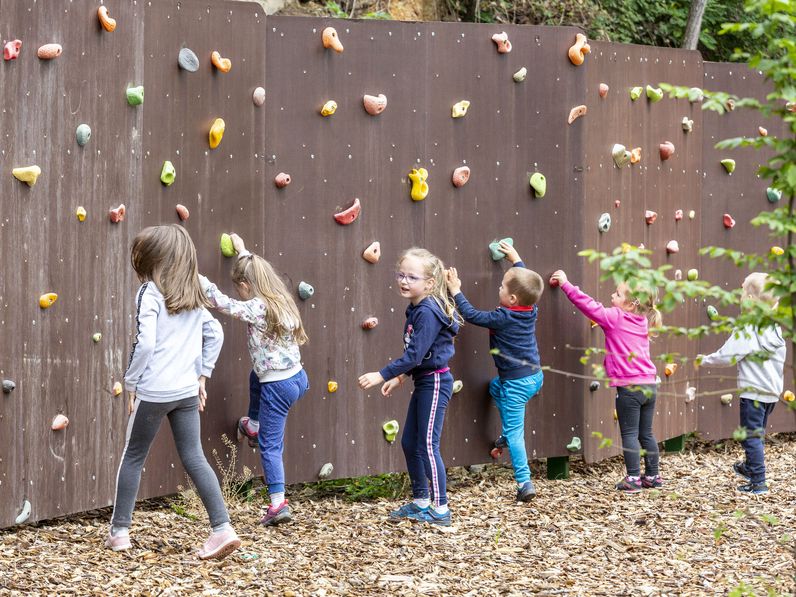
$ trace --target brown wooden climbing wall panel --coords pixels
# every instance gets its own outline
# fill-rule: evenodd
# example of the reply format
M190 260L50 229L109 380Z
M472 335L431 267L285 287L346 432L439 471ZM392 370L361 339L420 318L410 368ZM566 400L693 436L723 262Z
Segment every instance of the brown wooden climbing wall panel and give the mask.
M722 115L709 111L704 114L703 159L705 172L702 187L702 246L721 246L766 255L772 244L783 243L769 238L767 228L756 228L749 222L762 211L772 210L779 205L768 203L765 190L771 181L757 177L758 166L770 156L767 152L752 149L718 150L714 144L724 139L742 136L757 136L759 126L765 127L771 135L784 134L777 120L765 120L756 112L740 108ZM736 389L737 368L729 367L700 369L699 392L706 394L698 397L698 428L702 436L710 440L730 437L739 424L739 398L734 399L730 405L720 403L720 393ZM725 91L740 97L753 97L764 100L768 88L762 76L741 65L707 62L704 68L704 84L705 89ZM735 267L728 261L702 256L700 270L703 278L728 290L739 288L748 271ZM796 427L796 413L780 403L769 418L769 431L793 431ZM707 354L717 350L726 339L725 335L705 337L699 341L699 352ZM736 160L736 169L730 176L719 162L728 157ZM721 216L728 212L736 221L735 227L729 230L724 227ZM699 305L699 325L705 325L709 323L705 305ZM785 368L785 389L792 389L790 370ZM720 311L732 315L727 308L716 305Z

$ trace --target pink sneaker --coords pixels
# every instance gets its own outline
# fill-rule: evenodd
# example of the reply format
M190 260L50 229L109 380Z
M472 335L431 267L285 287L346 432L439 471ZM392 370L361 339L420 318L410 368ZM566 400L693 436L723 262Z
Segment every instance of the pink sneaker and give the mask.
M244 436L248 441L248 445L253 448L258 447L258 431L256 431L250 426L250 417L242 417L238 422L237 433L238 441L244 440Z
M285 500L276 508L269 505L266 513L260 521L263 526L272 526L292 521L291 512L287 500Z
M237 549L241 544L239 537L233 529L229 529L222 531L212 533L198 553L200 559L204 560L209 559L222 559Z
M111 549L116 552L121 551L127 550L131 548L131 544L129 535L121 536L113 536L109 533L105 541L105 547Z

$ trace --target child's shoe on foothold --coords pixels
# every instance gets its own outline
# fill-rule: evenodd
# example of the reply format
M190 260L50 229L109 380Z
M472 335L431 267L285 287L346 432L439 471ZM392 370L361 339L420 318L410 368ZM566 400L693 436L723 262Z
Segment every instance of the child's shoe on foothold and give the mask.
M399 521L406 518L410 518L412 515L428 510L428 507L422 508L413 502L409 502L396 510L391 511L388 518L392 521Z
M750 481L751 481L751 477L748 471L744 462L737 462L733 464L733 469L736 474L737 475Z
M635 494L641 492L642 484L640 479L632 479L627 475L623 480L616 484L616 489L622 493L631 494Z
M113 536L110 531L105 541L105 547L112 549L114 552L127 550L131 548L131 544L130 540L129 535L119 535Z
M517 501L526 502L530 501L536 497L536 493L535 488L531 480L529 480L521 485L518 489L516 497Z
M769 489L767 484L764 480L762 483L755 483L750 481L749 483L738 486L737 489L739 492L756 495L760 495L768 493Z
M203 560L212 559L222 559L237 549L241 544L239 537L233 529L230 528L216 532L212 532L209 538L198 552L199 558Z
M263 526L272 526L292 521L291 512L286 499L276 508L270 505L269 506L267 512L260 521Z
M663 481L661 475L649 476L644 475L641 479L641 483L642 487L647 489L654 488L659 488L663 485Z
M244 437L247 438L249 446L255 448L258 444L258 430L252 428L249 417L242 417L238 422L237 435L240 442Z
M508 443L506 437L501 434L495 441L491 450L490 454L493 459L498 459L502 454L504 449L508 447Z
M451 515L449 510L442 514L436 512L433 508L430 507L424 510L420 509L418 512L408 515L407 518L418 521L440 526L451 526Z

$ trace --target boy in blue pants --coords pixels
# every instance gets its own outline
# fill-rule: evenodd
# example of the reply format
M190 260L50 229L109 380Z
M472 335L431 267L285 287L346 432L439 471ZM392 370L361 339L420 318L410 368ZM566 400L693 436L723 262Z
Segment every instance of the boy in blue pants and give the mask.
M494 311L479 311L470 304L461 291L461 284L455 267L447 270L447 284L449 293L453 296L458 309L465 321L490 330L490 343L498 373L490 382L489 391L499 410L502 426L502 434L495 443L497 448L509 447L515 478L518 486L517 500L527 502L536 496L528 463L524 433L525 407L527 402L540 391L543 384L543 377L535 332L538 309L536 305L544 289L544 283L538 273L526 268L518 253L511 245L501 242L500 249L514 266L505 272L499 291L500 304Z

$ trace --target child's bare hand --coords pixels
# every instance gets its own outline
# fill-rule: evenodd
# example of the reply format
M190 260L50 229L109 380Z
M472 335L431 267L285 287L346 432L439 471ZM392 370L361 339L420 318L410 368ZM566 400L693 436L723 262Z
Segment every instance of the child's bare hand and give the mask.
M393 390L397 389L402 383L399 377L395 377L387 381L382 385L381 392L383 396L390 396Z
M563 285L567 283L568 279L566 273L562 270L557 270L552 274L551 280L557 281L559 285Z
M135 407L136 393L134 392L128 392L128 415L132 415L133 412Z
M458 276L456 268L452 267L446 270L446 280L448 291L453 297L461 291L461 281Z
M232 239L233 246L237 253L240 254L246 251L245 243L241 237L235 233L230 235L231 241Z
M513 264L521 260L520 256L514 247L503 241L499 241L499 249L505 254L505 258Z
M374 387L379 384L384 383L384 380L382 376L379 372L369 372L359 377L358 382L361 389L368 389Z

